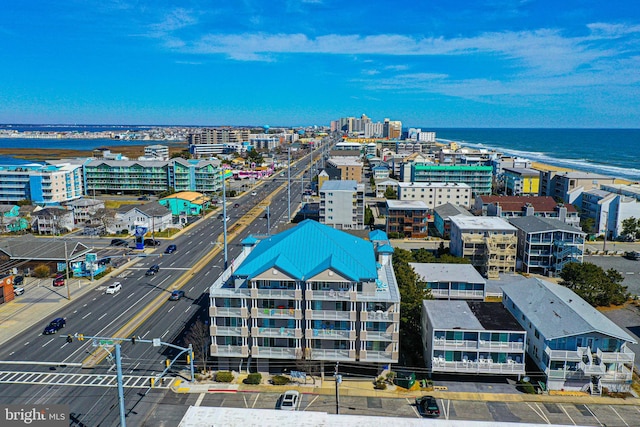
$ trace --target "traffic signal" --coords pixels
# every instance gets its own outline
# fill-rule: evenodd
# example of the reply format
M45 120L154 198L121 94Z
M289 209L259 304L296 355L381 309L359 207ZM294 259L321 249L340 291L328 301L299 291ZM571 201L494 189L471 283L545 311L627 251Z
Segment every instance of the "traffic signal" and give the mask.
M84 339L84 335L82 334L78 334L77 337L79 341L83 341Z
M136 343L136 338L137 337L133 336L131 338L131 342L134 346Z
M67 335L66 340L67 343L72 343L73 341L73 339L71 335Z

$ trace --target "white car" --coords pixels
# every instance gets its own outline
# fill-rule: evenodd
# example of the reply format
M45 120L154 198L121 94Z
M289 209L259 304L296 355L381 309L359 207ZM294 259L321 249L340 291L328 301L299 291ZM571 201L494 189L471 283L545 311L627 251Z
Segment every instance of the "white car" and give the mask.
M14 287L14 294L17 296L24 294L24 288L22 287Z
M277 404L276 409L291 411L297 411L300 405L300 393L295 390L289 390L280 396Z
M114 282L113 284L109 285L107 289L106 290L106 294L114 294L120 291L121 289L121 283L119 282Z
M257 194L258 193L254 191L250 194L253 196L256 196Z

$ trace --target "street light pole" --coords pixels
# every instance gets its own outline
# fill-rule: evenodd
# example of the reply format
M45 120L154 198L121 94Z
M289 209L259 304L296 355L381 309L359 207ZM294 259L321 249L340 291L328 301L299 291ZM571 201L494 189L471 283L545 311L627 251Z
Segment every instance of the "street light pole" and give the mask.
M226 270L228 265L227 237L227 224L226 201L226 182L224 174L224 170L221 171L222 181L223 203L223 235L224 257L224 270Z
M64 240L65 264L66 283L67 293L67 298L70 302L71 298L70 294L69 275L69 262L67 248L67 242L68 241Z

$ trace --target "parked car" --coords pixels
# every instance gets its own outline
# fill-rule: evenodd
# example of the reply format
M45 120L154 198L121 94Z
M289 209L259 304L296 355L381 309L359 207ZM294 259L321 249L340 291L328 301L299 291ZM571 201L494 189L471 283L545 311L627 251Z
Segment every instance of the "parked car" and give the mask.
M138 197L138 199L136 200L143 201L148 201L149 199L150 198L146 195L145 195Z
M426 417L439 417L440 411L437 402L435 398L431 396L416 397L416 406L421 416Z
M149 276L154 275L158 273L160 267L156 264L157 265L152 265L147 271L144 275Z
M56 333L61 329L65 327L66 325L66 319L64 318L55 318L46 326L43 332L43 335L55 334Z
M125 247L129 245L128 241L123 239L119 239L117 238L111 240L110 246L123 246Z
M109 285L106 290L106 294L114 294L120 291L122 286L120 282L114 282L114 283Z
M629 252L625 252L624 257L631 260L640 260L640 252L636 251L627 251Z
M149 246L158 246L162 243L158 240L150 239L144 239L144 245Z
M65 280L64 276L60 275L57 275L53 280L52 285L55 287L60 287L65 285Z
M185 292L181 290L173 290L169 298L169 300L174 301L180 300L185 294Z
M24 294L24 288L22 287L16 286L14 283L14 294L17 296Z
M13 285L16 286L22 285L24 281L24 276L15 276L13 280Z
M280 396L276 405L276 409L291 411L297 411L299 407L300 403L300 393L295 390L288 390Z
M176 251L177 250L177 246L175 244L171 244L166 248L165 252L166 254L170 254Z

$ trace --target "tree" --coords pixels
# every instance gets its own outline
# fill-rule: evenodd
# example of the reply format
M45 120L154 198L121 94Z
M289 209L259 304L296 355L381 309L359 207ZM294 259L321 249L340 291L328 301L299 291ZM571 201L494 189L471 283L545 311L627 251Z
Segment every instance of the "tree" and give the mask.
M364 223L371 226L374 225L375 220L373 214L372 210L367 205L365 208Z
M252 163L255 163L256 165L260 165L264 162L262 155L255 150L256 149L251 149L251 150L247 152L247 160Z
M40 265L36 266L33 271L33 275L38 278L46 278L50 276L50 267L44 264Z
M401 300L401 310L400 325L401 335L400 339L406 364L410 366L420 366L416 363L421 361L422 353L422 345L419 337L421 328L422 300L432 299L430 290L426 288L426 283L421 281L409 263L414 261L412 252L398 248L394 249L393 262L393 266L399 289Z
M195 359L201 361L203 371L207 371L207 364L209 357L210 333L208 325L199 318L195 322L191 324L185 338L185 344L192 344Z
M636 220L633 216L622 221L622 230L621 235L628 236L632 239L637 239L640 234L640 218Z
M375 180L372 174L369 181L372 188L375 188Z
M594 307L614 305L622 305L629 297L626 286L620 285L624 278L617 270L610 269L605 272L602 268L591 263L569 263L564 266L560 275L562 279L560 284L569 288Z
M594 233L595 229L595 221L593 218L587 217L581 217L580 224L582 231L586 233Z
M389 186L389 187L386 188L384 195L385 198L389 200L393 200L397 199L397 193L394 188Z
M415 262L422 263L433 263L437 262L436 259L435 255L431 252L423 248L419 249L413 253L413 257L415 261Z

